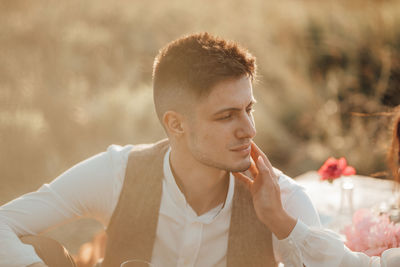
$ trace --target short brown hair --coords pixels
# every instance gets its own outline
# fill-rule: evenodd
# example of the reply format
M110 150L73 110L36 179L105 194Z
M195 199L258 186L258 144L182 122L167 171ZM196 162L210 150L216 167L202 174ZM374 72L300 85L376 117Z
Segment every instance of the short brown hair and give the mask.
M153 85L154 101L158 117L161 122L163 114L168 110L173 109L178 109L178 105L184 106L182 96L190 95L197 98L205 96L209 93L211 88L219 82L232 78L238 78L244 75L254 79L256 72L256 68L255 57L251 55L248 51L232 41L227 41L223 39L212 35L208 33L200 33L182 37L170 43L160 50L154 62L153 69Z

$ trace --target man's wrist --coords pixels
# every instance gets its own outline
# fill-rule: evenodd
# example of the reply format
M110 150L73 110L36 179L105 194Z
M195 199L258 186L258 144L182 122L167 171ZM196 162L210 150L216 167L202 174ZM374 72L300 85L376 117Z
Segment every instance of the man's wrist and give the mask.
M298 220L294 218L289 215L286 211L282 210L282 211L275 213L271 214L268 216L268 220L264 220L264 223L276 237L280 240L288 237L296 225L297 221Z

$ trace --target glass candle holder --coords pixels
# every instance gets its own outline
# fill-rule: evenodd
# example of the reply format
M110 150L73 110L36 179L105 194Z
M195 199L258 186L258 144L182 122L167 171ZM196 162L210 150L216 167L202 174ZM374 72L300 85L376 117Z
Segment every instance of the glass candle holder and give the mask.
M339 180L341 180L340 188L341 192L340 200L339 213L344 214L352 215L354 212L353 198L354 190L354 185L353 180L349 177L343 177Z

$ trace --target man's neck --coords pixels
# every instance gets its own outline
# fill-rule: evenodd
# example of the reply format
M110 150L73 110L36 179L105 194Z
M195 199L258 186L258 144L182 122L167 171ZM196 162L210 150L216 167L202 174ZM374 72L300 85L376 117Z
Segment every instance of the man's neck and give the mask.
M207 166L193 159L193 158L178 152L172 149L170 155L169 163L170 163L172 173L179 188L184 195L188 203L199 216L213 208L224 202L226 198L229 186L229 172Z

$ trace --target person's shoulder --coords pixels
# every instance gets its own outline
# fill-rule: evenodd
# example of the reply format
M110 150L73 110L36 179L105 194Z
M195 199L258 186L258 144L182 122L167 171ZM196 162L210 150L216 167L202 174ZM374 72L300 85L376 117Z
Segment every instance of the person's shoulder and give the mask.
M126 165L129 155L131 151L134 147L134 145L130 144L122 145L112 144L110 145L109 145L104 153L105 158L106 158L111 161L112 165L117 172L122 172L124 169Z
M123 160L128 158L130 151L136 146L131 144L122 145L112 144L107 147L106 152L113 161L118 161Z
M128 154L132 151L141 150L152 147L153 146L159 143L157 142L156 143L152 143L132 144L128 144L122 145L112 144L108 146L106 152L112 153L115 154L123 154L128 153Z
M164 146L163 147L168 145L168 139L164 139L157 142L152 143L132 144L121 145L113 144L109 145L106 151L110 156L112 158L118 161L122 161L120 160L126 161L132 153L133 152L145 151L162 146Z
M140 151L149 146L148 144L128 144L122 145L112 144L107 147L107 149L104 154L105 157L112 165L116 175L115 176L122 182L125 176L125 173L128 162L134 151Z
M130 152L128 151L133 150L131 149L137 145L130 144L122 145L112 144L107 147L106 151L110 153L123 153Z

